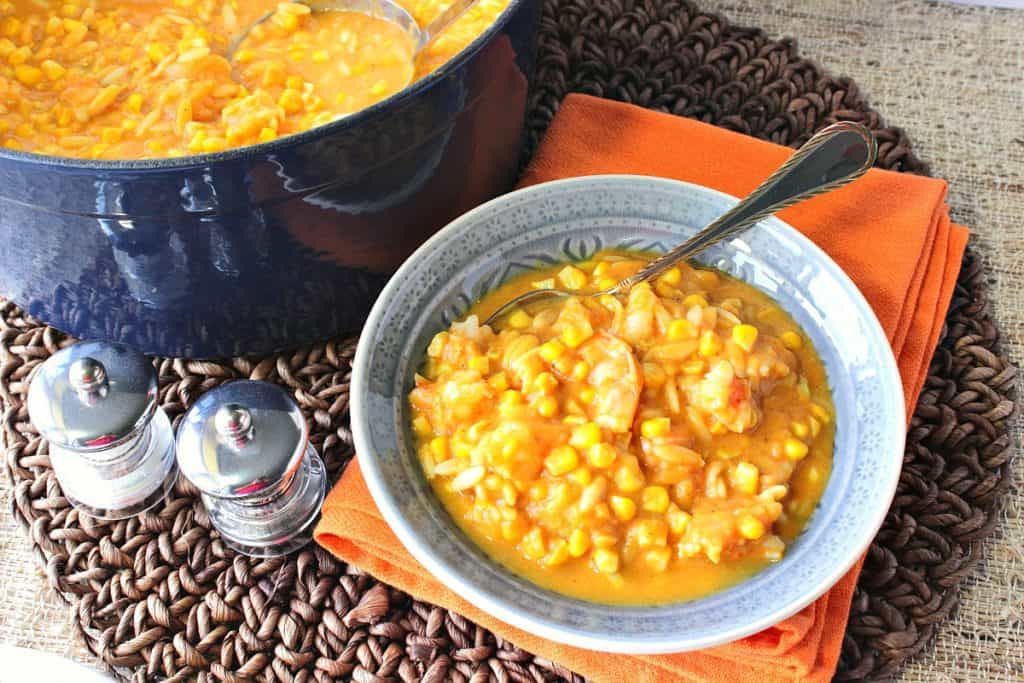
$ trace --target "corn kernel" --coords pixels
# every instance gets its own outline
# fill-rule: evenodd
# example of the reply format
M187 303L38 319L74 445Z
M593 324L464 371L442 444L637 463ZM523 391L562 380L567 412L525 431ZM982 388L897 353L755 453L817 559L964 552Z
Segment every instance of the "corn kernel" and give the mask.
M663 572L667 569L671 556L672 551L668 548L654 548L647 550L644 554L644 561L648 568L656 572Z
M659 280L669 285L678 285L682 279L682 271L677 267L673 267L660 276Z
M620 562L618 553L612 550L605 548L599 548L593 552L592 558L593 564L598 572L606 574L613 574L618 571Z
M720 337L714 331L708 330L701 335L699 346L699 351L702 356L709 357L716 355L721 350L722 346Z
M258 141L262 143L269 142L277 138L277 133L271 128L267 127L263 127L260 131L258 137Z
M428 419L421 415L414 418L412 423L413 429L418 436L425 437L433 434L433 429Z
M160 62L170 54L171 50L167 45L160 43L151 43L146 46L145 51L150 60L155 64Z
M637 510L635 502L631 499L623 496L614 495L610 497L609 502L611 508L617 518L624 521L628 521L634 518Z
M573 430L569 441L570 445L578 449L586 449L600 442L602 435L601 429L595 422L588 422L577 427Z
M756 465L748 462L739 462L733 469L731 476L732 484L740 491L752 495L757 493L759 485L760 472Z
M555 289L555 282L554 278L547 278L542 280L532 282L531 287L535 289Z
M740 535L744 538L750 540L756 540L762 537L766 531L764 523L759 519L751 515L745 515L739 520L738 527Z
M490 360L485 356L475 356L469 360L467 365L470 370L474 370L482 374L486 374L490 369Z
M559 385L558 379L551 372L542 372L533 380L533 389L542 393L549 394L555 391Z
M808 454L809 448L804 442L794 438L787 438L784 443L783 450L787 458L794 460L801 460Z
M669 418L665 417L653 418L645 420L641 423L641 435L647 439L652 439L667 436L671 430L671 422Z
M689 307L695 306L705 307L709 305L708 301L702 294L691 294L684 298L683 302L684 306Z
M53 81L57 80L66 74L66 68L56 61L47 59L43 61L40 65L47 78Z
M311 58L314 63L324 63L328 61L329 57L329 53L325 50L316 50L312 53Z
M672 341L679 341L687 339L692 339L697 337L698 331L695 325L687 319L677 319L670 322L667 332L668 339Z
M615 287L618 283L618 281L612 278L605 277L600 279L597 284L598 289L601 291L610 290Z
M668 493L666 488L662 486L648 486L643 489L641 496L641 504L643 509L650 512L661 513L666 511L670 502Z
M503 391L499 400L499 404L504 407L520 405L522 403L523 397L520 392L512 389Z
M563 329L562 335L562 339L567 346L571 348L577 348L593 335L592 329L587 329L574 326L568 326Z
M593 478L591 470L585 466L579 466L567 475L567 479L583 487L585 487L591 483Z
M556 339L552 339L540 346L539 351L542 358L549 362L552 362L561 357L566 353L566 349L564 345Z
M591 545L591 541L589 535L581 529L577 528L570 534L568 542L568 550L571 557L578 558L585 554L589 549Z
M812 438L816 438L819 434L821 430L822 426L821 422L817 418L813 416L809 418L809 426Z
M293 114L303 110L303 102L302 95L298 90L286 89L282 93L277 103L284 109L286 113Z
M691 519L690 514L680 509L675 503L671 503L666 510L665 516L669 529L673 535L678 536L682 535L685 531Z
M786 348L794 351L799 350L803 345L803 339L799 333L792 331L786 331L779 337Z
M23 64L19 64L14 71L16 79L27 86L32 86L38 84L43 78L44 74L42 70L36 67Z
M791 431L799 438L806 439L810 433L810 429L806 422L799 421L795 421L790 424Z
M617 451L613 446L607 443L596 443L587 450L587 459L592 466L603 469L609 467L615 460L617 456Z
M528 559L537 560L544 556L546 550L543 530L538 527L534 527L522 537L520 544L521 549L523 553Z
M744 350L749 352L753 347L758 337L758 329L752 325L746 324L742 324L733 326L731 334L733 341Z
M554 476L564 475L577 467L579 463L579 458L577 450L570 446L561 446L552 449L544 461L544 466L548 473Z
M607 261L601 261L595 265L595 266L591 274L595 277L603 277L609 271L610 265Z
M532 318L523 310L519 309L510 314L508 318L508 324L515 329L525 329L530 327L532 323Z
M384 95L388 90L389 85L387 81L382 79L377 81L370 87L370 91L372 95L379 96Z
M586 405L590 405L595 400L596 396L596 392L592 387L587 387L579 391L579 398L582 403Z
M557 276L558 279L566 289L573 290L578 290L582 289L586 286L587 280L586 274L576 267L569 265L562 269Z
M441 462L439 461L447 460L450 456L450 450L448 437L438 436L431 440L429 445L432 453L436 461Z

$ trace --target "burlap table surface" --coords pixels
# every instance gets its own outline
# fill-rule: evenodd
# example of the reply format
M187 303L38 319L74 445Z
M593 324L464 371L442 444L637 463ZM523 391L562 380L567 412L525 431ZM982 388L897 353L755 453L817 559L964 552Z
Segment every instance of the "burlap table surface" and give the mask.
M990 278L990 294L1007 350L1019 367L1024 356L1024 84L1024 11L986 9L925 1L835 0L773 0L769 2L724 2L715 8L738 23L760 26L771 35L797 35L803 55L836 72L854 77L874 109L909 132L914 151L931 166L932 174L949 180L952 218L971 227ZM1019 412L1011 429L1017 449L1012 492L1007 496L1000 527L986 545L983 563L965 585L958 611L941 626L933 651L912 661L900 679L906 683L953 681L1024 681L1024 469L1019 461L1024 425Z
M975 228L975 244L990 275L990 291L1006 347L1018 362L1024 355L1024 299L1021 295L1024 268L1024 95L1019 83L1024 67L1024 12L972 8L924 2L825 1L813 3L789 2L708 4L707 9L721 12L736 23L761 26L772 35L799 35L802 53L834 72L853 75L877 111L910 132L915 152L930 163L933 174L950 179L953 217ZM1024 680L1024 606L1019 587L1024 584L1024 470L1018 466L999 530L986 546L982 566L967 583L958 612L940 628L934 650L912 662L902 676L904 681ZM48 587L24 537L10 516L10 483L0 476L0 641L41 649L91 664L95 661L76 636L72 613ZM1022 426L1019 414L1011 431L1019 444Z

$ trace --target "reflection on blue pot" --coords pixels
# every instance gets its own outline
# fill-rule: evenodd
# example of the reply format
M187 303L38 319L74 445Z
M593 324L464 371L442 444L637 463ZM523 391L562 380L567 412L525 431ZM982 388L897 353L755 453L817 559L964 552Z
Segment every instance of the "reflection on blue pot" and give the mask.
M55 158L9 151L0 152L0 293L51 325L79 337L117 340L155 354L200 357L261 353L357 331L388 276L425 238L456 216L511 187L519 158L528 84L533 71L539 0L516 0L489 31L438 72L392 98L344 120L268 144L206 156L153 161L107 162Z

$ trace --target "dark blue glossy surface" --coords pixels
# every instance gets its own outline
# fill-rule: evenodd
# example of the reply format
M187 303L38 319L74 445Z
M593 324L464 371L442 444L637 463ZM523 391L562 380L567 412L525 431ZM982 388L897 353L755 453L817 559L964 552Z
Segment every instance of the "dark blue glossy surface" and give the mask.
M437 73L372 108L341 121L268 144L203 157L135 162L93 162L0 151L0 293L51 325L79 337L117 340L160 355L208 357L258 353L295 346L358 329L389 274L427 237L457 215L512 187L520 152L528 83L533 71L540 0L514 0L492 29Z

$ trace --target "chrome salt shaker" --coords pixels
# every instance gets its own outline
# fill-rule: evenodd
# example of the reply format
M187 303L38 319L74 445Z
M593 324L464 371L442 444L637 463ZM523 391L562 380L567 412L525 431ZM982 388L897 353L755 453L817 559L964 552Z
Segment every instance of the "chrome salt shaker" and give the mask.
M147 510L162 500L174 485L177 475L172 427L167 416L157 405L157 373L152 363L140 352L126 345L104 342L83 342L59 351L41 365L31 381L28 398L29 417L42 436L48 440L51 465L68 500L82 512L103 520L123 519Z
M303 546L309 541L326 492L326 472L323 462L309 441L309 430L298 406L282 388L266 382L241 380L228 383L203 395L187 412L179 425L176 440L178 461L182 474L199 489L212 523L229 546L246 555L268 557L286 554Z

